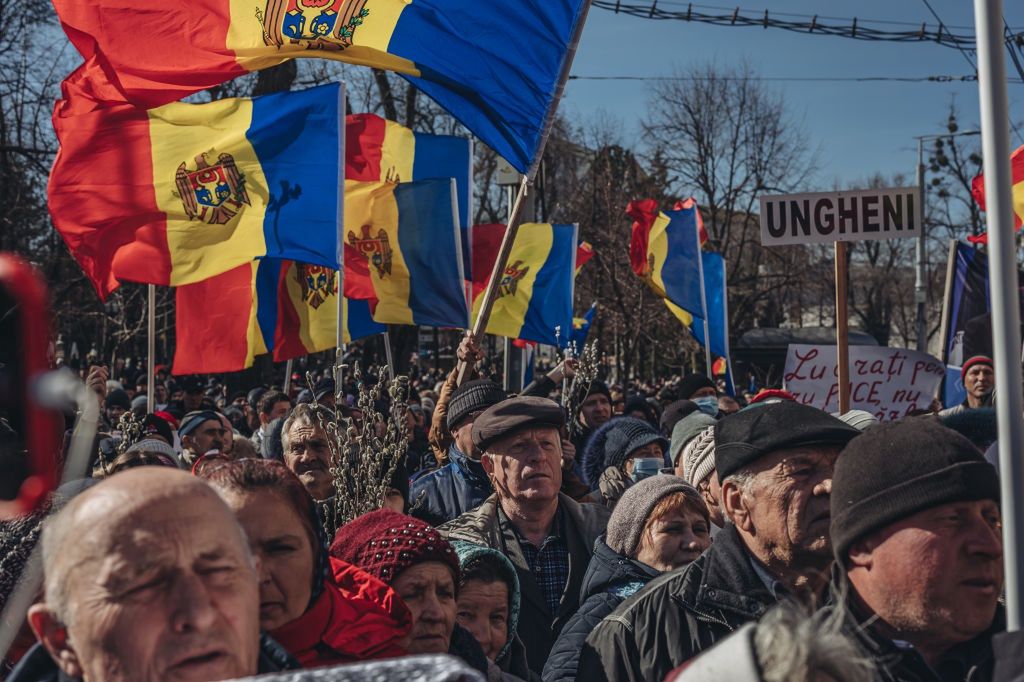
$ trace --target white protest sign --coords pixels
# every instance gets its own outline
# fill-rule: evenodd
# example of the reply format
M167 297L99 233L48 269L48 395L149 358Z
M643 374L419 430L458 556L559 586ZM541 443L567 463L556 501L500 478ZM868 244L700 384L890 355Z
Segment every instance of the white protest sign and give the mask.
M766 196L760 197L761 243L766 246L871 240L919 236L921 228L921 214L917 187Z
M914 409L927 409L936 395L946 367L939 360L925 353L908 349L866 346L850 346L850 408L868 411L881 420L899 419ZM829 345L806 345L790 344L788 350L784 375L784 387L796 396L798 401L833 413L839 411L836 348Z

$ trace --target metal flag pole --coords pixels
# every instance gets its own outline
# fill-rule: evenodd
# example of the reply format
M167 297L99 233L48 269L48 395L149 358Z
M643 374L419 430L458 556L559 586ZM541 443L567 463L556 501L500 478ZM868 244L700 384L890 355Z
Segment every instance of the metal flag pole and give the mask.
M344 296L344 200L345 138L345 131L346 91L344 81L339 86L339 104L341 133L339 137L338 152L339 185L342 189L338 196L337 217L336 256L337 265L336 276L337 289L336 294L337 323L336 328L336 348L333 363L337 366L334 376L336 383L336 395L343 395L344 370L340 365L345 353L344 330L346 322L346 302Z
M710 334L708 316L708 309L706 295L706 288L704 279L703 258L703 253L699 231L695 223L694 235L697 246L698 273L699 275L701 304L703 315L704 346L707 376L714 382L710 345Z
M389 379L393 381L395 378L395 371L389 331L383 331L383 338L387 365L388 367Z
M283 392L286 394L290 394L293 369L293 359L288 359L286 362L285 373L285 377L283 387Z
M155 311L155 285L149 283L147 295L147 388L146 396L147 400L147 412L152 413L156 411L155 400Z
M1019 631L1024 610L1021 581L1024 577L1024 525L1021 521L1024 466L1020 456L1024 451L1024 422L1022 418L1022 374L1020 360L1021 338L1011 193L1010 144L1005 63L1003 53L1002 0L974 0L978 65L978 75L986 203L986 223L988 236L993 335L993 358L996 369L996 402L1003 530L1007 625L1008 631Z

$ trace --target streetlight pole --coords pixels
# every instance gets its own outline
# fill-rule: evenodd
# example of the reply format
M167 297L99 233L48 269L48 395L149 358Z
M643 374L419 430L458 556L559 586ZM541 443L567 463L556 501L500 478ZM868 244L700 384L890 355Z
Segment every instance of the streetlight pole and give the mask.
M919 192L919 203L921 214L921 224L922 228L916 243L916 265L915 290L917 342L916 347L918 351L927 352L927 305L926 234L927 227L926 214L926 203L925 170L923 149L925 140L951 139L955 137L979 135L981 131L977 130L970 130L945 134L916 136L918 157L916 180Z

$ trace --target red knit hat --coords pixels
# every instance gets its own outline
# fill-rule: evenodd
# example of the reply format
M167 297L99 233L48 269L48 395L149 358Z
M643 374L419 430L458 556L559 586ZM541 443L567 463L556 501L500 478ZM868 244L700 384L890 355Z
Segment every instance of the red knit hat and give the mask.
M992 359L986 356L980 355L976 355L966 360L963 364L961 370L961 380L964 380L968 371L972 366L979 365L986 365L992 368L994 364Z
M368 513L338 528L329 552L331 556L356 565L388 584L392 583L395 577L412 565L429 561L438 561L451 568L456 585L459 578L459 560L454 550L435 528L417 519L385 509Z

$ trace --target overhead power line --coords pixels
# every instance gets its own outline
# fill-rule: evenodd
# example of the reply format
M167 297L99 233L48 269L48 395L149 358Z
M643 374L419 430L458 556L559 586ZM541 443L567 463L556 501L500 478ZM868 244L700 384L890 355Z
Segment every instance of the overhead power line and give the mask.
M658 0L652 0L648 3L626 2L619 0L593 0L592 5L597 8L641 18L656 20L672 20L702 23L721 26L738 26L782 29L793 32L817 35L838 36L856 40L910 43L929 42L963 51L975 49L975 39L973 31L960 33L940 22L936 27L923 22L917 27L904 30L886 30L870 25L881 23L877 21L860 21L855 17L848 20L801 15L798 20L782 13L754 12L737 7L731 11L708 12L701 9L706 6L663 1L660 7ZM1018 32L1012 34L1013 40L1024 34Z
M922 76L817 76L752 77L748 79L743 77L711 76L649 76L627 75L578 75L574 74L569 76L569 80L608 81L695 81L718 80L727 81L754 80L770 82L868 82L935 83L977 82L977 75L954 76L946 75ZM1024 83L1023 78L1007 78L1008 82L1019 84Z

